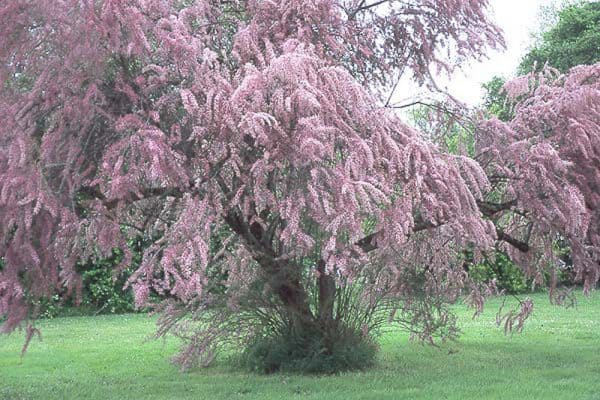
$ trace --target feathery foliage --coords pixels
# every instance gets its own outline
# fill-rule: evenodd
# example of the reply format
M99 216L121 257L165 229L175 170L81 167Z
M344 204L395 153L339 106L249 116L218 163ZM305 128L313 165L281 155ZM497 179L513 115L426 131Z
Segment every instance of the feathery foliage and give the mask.
M116 247L124 253L117 271L133 264L127 240L141 235L149 244L129 281L138 307L149 306L161 312L158 335L173 333L185 341L177 360L183 367L209 364L224 343L248 343L265 333L274 337L283 331L301 339L317 331L325 354L335 351L333 344L339 336L373 338L384 312L422 341L454 337L457 331L447 305L467 291L469 302L480 311L492 287L482 287L467 275L465 249L474 254L473 263L500 242L531 278L557 266L550 240L559 233L571 246L578 275L590 289L599 277L598 188L600 65L576 68L564 77L548 72L514 82L510 95L529 93L512 122L486 121L478 124L474 156L446 154L384 106L389 77L405 74L424 84L431 84L431 68L450 71L464 58L483 56L487 48L503 46L500 32L486 17L487 0L400 1L328 0L259 1L101 0L8 0L0 6L0 83L0 256L6 261L0 273L0 314L6 317L2 327L7 333L37 316L31 302L57 292L80 299L82 278L75 266L90 258L110 256ZM532 306L524 300L521 310L502 319L504 326L521 328ZM38 331L29 325L27 341Z

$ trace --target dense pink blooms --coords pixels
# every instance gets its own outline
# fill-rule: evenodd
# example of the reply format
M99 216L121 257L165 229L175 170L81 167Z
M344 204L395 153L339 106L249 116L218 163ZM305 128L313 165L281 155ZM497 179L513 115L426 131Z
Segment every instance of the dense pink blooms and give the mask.
M524 254L511 247L511 252L541 284L544 269L551 269L561 262L554 255L552 242L560 238L569 245L575 271L588 291L600 278L600 230L600 64L589 66L577 66L564 76L549 68L538 76L529 75L507 85L509 95L523 99L517 106L515 119L507 124L494 120L482 124L479 154L478 158L498 187L502 186L502 201L513 204L511 208L496 215L497 224L503 225L506 232L530 244L531 250Z

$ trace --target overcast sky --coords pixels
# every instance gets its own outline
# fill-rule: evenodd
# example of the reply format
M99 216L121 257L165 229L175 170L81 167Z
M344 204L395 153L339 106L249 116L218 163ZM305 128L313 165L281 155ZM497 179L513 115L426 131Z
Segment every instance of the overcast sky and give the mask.
M481 84L486 82L495 75L510 76L514 74L520 59L526 52L532 41L531 34L540 27L539 14L542 6L554 4L557 0L490 0L493 11L493 18L497 24L504 32L506 43L506 50L501 52L493 52L489 54L490 59L479 63L472 63L463 67L464 72L458 72L449 80L442 80L443 84L447 85L448 91L458 99L470 105L475 105L479 103L483 94Z

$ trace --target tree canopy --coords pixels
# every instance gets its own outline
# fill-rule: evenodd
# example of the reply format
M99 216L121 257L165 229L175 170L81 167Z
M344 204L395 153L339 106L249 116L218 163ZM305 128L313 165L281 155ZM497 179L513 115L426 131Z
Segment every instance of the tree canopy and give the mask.
M546 63L562 72L566 72L571 68L578 65L590 65L600 61L600 2L584 2L567 6L559 11L557 23L542 33L540 41L524 56L519 66L520 74L528 73L534 70L540 71Z
M546 17L552 25L543 28L531 49L522 57L516 73L521 76L534 72L538 73L546 67L555 68L564 73L573 67L580 65L591 65L600 61L600 2L577 2L556 10L545 10ZM513 111L514 101L508 99L503 89L506 79L496 76L483 85L486 92L483 105L487 111L504 121L511 119L514 115Z
M509 124L495 120L478 122L474 157L446 154L386 108L387 91L402 73L424 84L431 80L431 68L451 71L462 58L483 56L488 48L502 46L501 33L486 17L487 0L401 1L327 0L249 1L116 0L90 1L9 0L0 6L0 82L0 256L6 261L0 272L0 314L6 317L2 329L8 332L37 315L31 301L57 292L76 296L81 284L78 261L108 255L117 247L124 251L123 268L132 261L126 240L141 235L150 243L130 280L138 306L153 306L163 312L159 333L173 332L187 342L178 360L185 366L210 362L221 340L248 340L256 335L256 317L269 330L322 337L327 352L342 333L368 338L382 307L390 317L424 340L455 334L446 305L466 291L470 303L481 309L488 288L470 280L464 251L482 255L500 241L528 275L545 285L545 274L559 267L552 241L558 234L571 245L577 273L588 289L599 280L600 109L600 65L575 68L566 75L541 74L517 80L510 87L511 96L528 95ZM532 306L524 301L520 311L507 315L506 326L521 326Z

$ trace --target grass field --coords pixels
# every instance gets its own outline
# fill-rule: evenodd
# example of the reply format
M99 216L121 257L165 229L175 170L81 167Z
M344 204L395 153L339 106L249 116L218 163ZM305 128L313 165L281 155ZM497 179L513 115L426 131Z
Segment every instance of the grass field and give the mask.
M379 365L370 371L323 377L294 376L278 374L269 376L252 375L236 370L223 359L211 368L182 373L168 361L178 345L175 341L145 341L154 330L153 320L143 315L129 315L62 318L42 321L43 342L34 340L24 360L20 360L19 353L23 340L21 335L0 338L0 399L323 399L331 400L362 399L600 399L600 293L588 298L579 295L577 310L550 306L545 295L535 295L536 308L523 334L506 337L493 323L499 300L489 302L485 313L476 320L470 318L471 312L462 307L457 308L464 333L459 341L438 349L409 343L405 333L389 333L383 336Z

